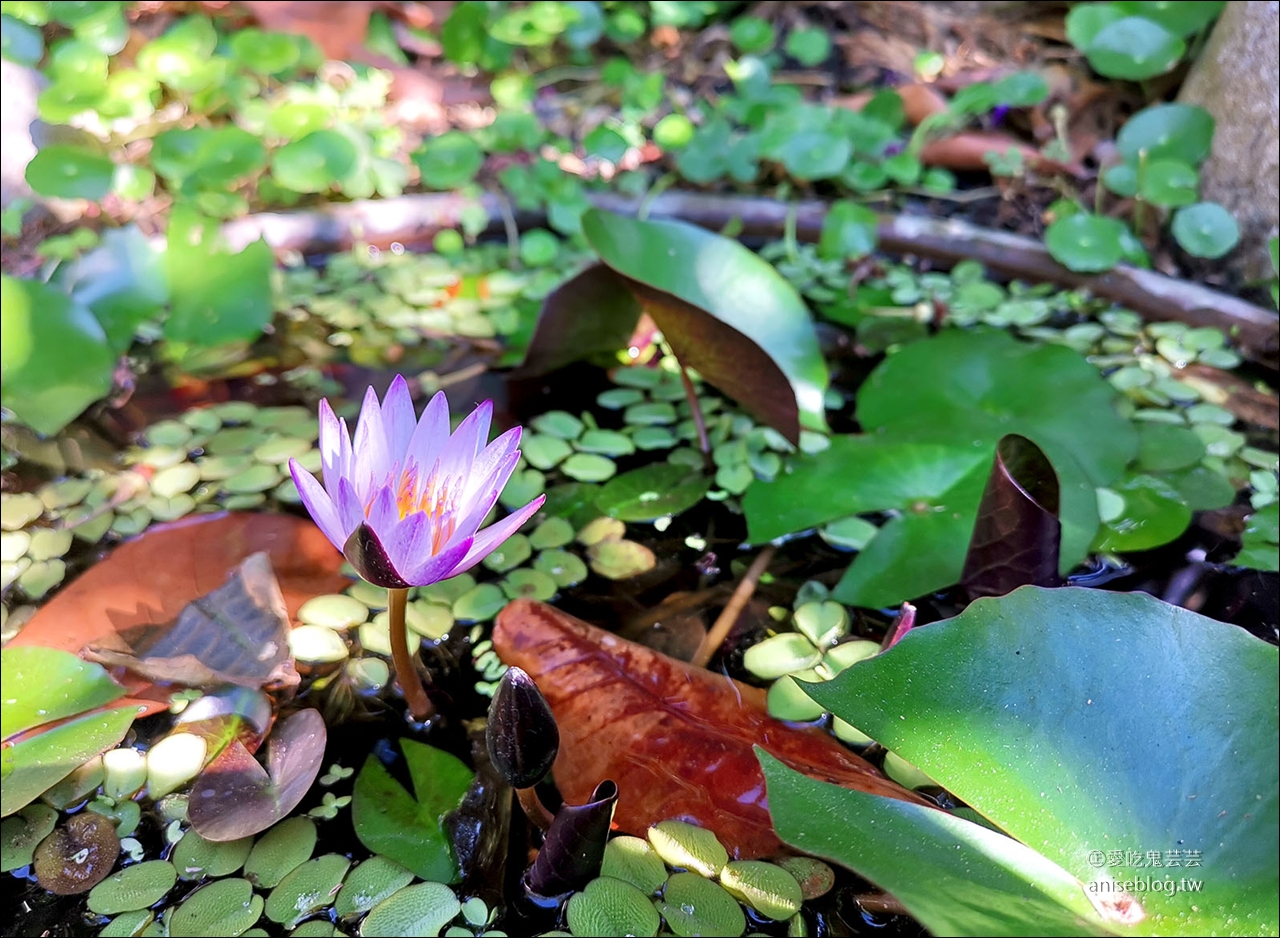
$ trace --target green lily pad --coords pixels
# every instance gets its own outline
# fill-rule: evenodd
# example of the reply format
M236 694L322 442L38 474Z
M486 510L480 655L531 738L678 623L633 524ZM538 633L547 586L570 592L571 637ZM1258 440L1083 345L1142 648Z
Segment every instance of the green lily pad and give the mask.
M809 315L799 295L769 264L738 243L694 226L671 222L638 221L592 209L583 216L583 233L605 263L628 279L682 362L697 369L703 378L794 441L802 425L813 430L826 430L822 397L828 378ZM682 264L671 264L672 256L686 259Z
M569 477L581 482L602 482L613 477L616 473L617 468L613 460L597 454L585 452L577 452L565 459L560 465L560 470Z
M565 411L556 410L541 414L531 420L531 425L541 433L568 441L576 440L584 431L585 426L579 418Z
M789 919L799 911L804 898L799 883L791 873L779 866L769 862L736 860L728 863L720 873L720 883L735 898L747 904L767 918L782 922Z
M533 549L529 538L520 534L514 534L490 553L482 562L485 567L495 572L505 572L523 564L532 556Z
M712 831L683 821L667 820L651 826L647 832L647 839L655 851L669 866L687 869L710 878L718 877L728 861L728 853Z
M711 481L699 471L667 463L654 463L613 478L601 489L596 502L597 507L611 517L624 521L644 521L679 513L698 503L706 495Z
M358 837L367 848L395 861L424 879L449 882L457 878L458 872L449 839L442 826L443 815L457 807L470 786L474 774L459 759L445 752L409 739L401 739L401 746L414 791L412 796L395 781L375 756L369 756L357 778L353 791L352 822Z
M484 583L476 586L458 598L452 605L453 616L462 622L485 621L491 618L506 605L507 597L497 585L492 583Z
M403 888L376 904L361 924L360 934L369 938L414 938L439 935L442 928L458 915L463 906L449 887L437 882L425 882Z
M557 436L535 433L521 437L521 454L529 464L540 470L548 470L559 464L574 451L569 443Z
M1045 244L1053 258L1073 272L1097 272L1111 269L1124 258L1126 229L1123 223L1113 218L1082 212L1057 220L1049 225L1044 234Z
M412 882L414 876L411 871L386 857L375 855L357 866L346 878L334 902L335 913L342 918L352 918L368 911Z
M349 650L343 638L334 629L313 625L302 625L291 629L288 636L290 652L298 661L310 664L330 663L343 660L349 656Z
M295 927L301 919L331 902L338 891L350 865L350 859L337 854L328 854L303 863L286 875L267 897L265 911L267 918L290 928Z
M581 452L592 453L614 458L629 455L635 452L635 443L631 437L618 431L595 429L585 431L575 443L575 447Z
M1111 487L1124 501L1124 508L1120 516L1105 523L1099 533L1097 549L1103 551L1127 551L1146 550L1174 540L1190 525L1191 510L1181 499L1178 492L1158 476L1136 473Z
M611 580L624 580L646 573L656 566L656 557L650 549L639 543L623 539L624 540L606 540L591 545L588 549L588 561L591 569L599 575Z
M573 527L565 518L551 517L539 524L528 538L530 546L539 551L551 548L559 548L573 542L575 532Z
M953 620L912 632L895 647L810 690L813 697L922 769L1013 837L1040 848L1062 870L1040 877L1034 853L1006 839L988 856L1018 865L1016 893L1035 883L1075 917L1101 925L1086 896L1095 895L1113 911L1108 930L1140 934L1270 933L1280 927L1273 896L1280 863L1272 846L1280 819L1280 798L1274 786L1280 723L1275 691L1277 650L1243 631L1138 593L1023 587L1004 597L978 600ZM972 898L976 884L953 866L953 884L920 871L956 854L954 831L923 855L885 831L918 808L846 792L847 804L803 805L774 786L781 776L767 761L766 774L775 823L784 839L808 852L836 857L891 891L933 932L992 933L943 923L940 915L973 915L994 901L941 901L948 893ZM1204 892L1150 888L1130 895L1142 920L1123 897L1081 884L1166 878L1148 862L1151 854L1204 868ZM880 837L836 845L873 815ZM876 805L855 820L849 806L863 799ZM961 842L987 841L985 835L965 835Z
M600 875L630 883L648 896L656 893L668 877L666 866L647 841L641 838L626 835L611 838L606 845Z
M678 936L693 936L710 935L741 936L746 928L746 918L736 899L720 885L696 873L680 872L671 875L664 888L659 911L674 934Z
M100 915L115 915L122 912L135 911L149 907L165 896L177 881L177 873L173 864L164 860L151 860L129 866L98 883L88 894L87 903L89 910Z
M508 480L499 498L500 503L505 507L513 510L522 507L545 490L546 477L543 473L535 469L516 470Z
M1211 202L1202 202L1180 208L1174 215L1171 230L1179 245L1191 255L1211 259L1220 258L1232 250L1240 240L1239 227L1233 215L1221 205Z
M756 676L768 680L811 668L822 660L822 653L803 634L788 632L770 637L751 646L744 655L743 666Z
M315 823L306 817L293 817L273 826L254 844L244 864L245 874L249 881L264 889L273 889L291 872L309 859L315 847L318 835Z
M369 610L367 606L351 596L335 594L314 597L306 602L299 608L297 618L305 624L341 631L367 621L369 617Z
M586 564L576 555L568 551L554 549L541 551L533 563L534 570L545 574L551 578L559 588L564 589L575 585L586 579L588 572Z
M198 880L207 877L221 877L230 875L243 867L253 846L252 836L230 841L216 842L207 840L194 830L188 830L175 847L170 859L177 871L179 878L186 880Z
M6 275L0 278L0 302L5 312L0 327L0 376L3 382L3 403L23 422L41 433L53 435L111 389L115 358L104 330L90 310L57 290L33 280L17 279Z

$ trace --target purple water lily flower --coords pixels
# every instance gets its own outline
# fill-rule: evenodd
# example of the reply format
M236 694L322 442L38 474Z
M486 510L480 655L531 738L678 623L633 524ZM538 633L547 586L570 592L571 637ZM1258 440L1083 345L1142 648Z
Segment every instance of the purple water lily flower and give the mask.
M480 528L518 462L521 427L511 429L487 445L493 404L484 401L450 434L448 402L443 392L436 393L417 421L407 381L397 375L380 405L373 388L366 391L353 442L344 421L337 418L326 400L320 403L320 445L324 485L292 459L289 467L303 503L320 529L369 583L394 590L433 584L464 572L499 546L542 506L543 495L484 530Z

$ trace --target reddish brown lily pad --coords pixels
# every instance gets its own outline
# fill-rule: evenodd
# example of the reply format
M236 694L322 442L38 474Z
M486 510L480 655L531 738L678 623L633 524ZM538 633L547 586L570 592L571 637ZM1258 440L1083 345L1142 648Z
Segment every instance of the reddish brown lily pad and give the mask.
M825 732L786 724L767 716L764 691L675 660L594 627L540 602L516 599L499 614L494 633L495 648L506 663L523 668L537 681L559 724L561 744L553 775L567 803L586 803L598 782L613 778L621 792L614 821L624 831L641 835L655 822L673 817L688 820L713 830L736 858L768 856L782 847L770 823L763 775L752 749L754 743L808 776L866 792L923 803L920 798L888 779Z
M70 818L66 823L49 834L36 849L33 863L36 877L41 886L51 892L62 895L71 895L87 891L105 878L114 866L120 852L120 843L112 821L103 815L85 811Z

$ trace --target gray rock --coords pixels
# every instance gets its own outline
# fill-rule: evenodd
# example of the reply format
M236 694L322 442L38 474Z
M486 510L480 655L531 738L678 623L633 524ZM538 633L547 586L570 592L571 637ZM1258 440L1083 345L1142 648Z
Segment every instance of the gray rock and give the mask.
M1179 100L1206 108L1217 121L1212 152L1202 171L1202 197L1222 203L1234 213L1241 226L1242 244L1231 257L1247 279L1261 279L1272 275L1265 244L1280 223L1280 3L1275 0L1238 0L1227 4L1206 45L1183 85Z

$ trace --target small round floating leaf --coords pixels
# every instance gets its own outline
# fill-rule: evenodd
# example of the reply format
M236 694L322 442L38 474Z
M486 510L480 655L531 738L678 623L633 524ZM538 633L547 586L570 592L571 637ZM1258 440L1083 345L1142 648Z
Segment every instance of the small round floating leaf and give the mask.
M647 838L657 853L669 866L685 868L710 878L717 877L728 861L727 851L712 831L682 821L666 820L651 826L647 833Z
M585 431L575 444L576 448L582 452L599 454L604 456L615 457L629 455L635 452L635 444L632 438L626 434L611 430L593 429Z
M674 433L666 427L658 426L642 426L635 429L633 437L637 449L644 451L667 449L675 446L678 441Z
M661 923L660 916L646 895L629 883L605 877L601 877L588 884L584 890L573 895L567 904L566 915L570 931L575 936L626 935L652 937L657 935Z
M375 855L357 866L346 878L334 902L335 913L342 918L352 918L368 911L382 901L410 884L414 877L412 872L386 857Z
M521 565L532 556L532 547L528 538L520 534L515 534L497 548L484 559L483 563L485 567L496 572L504 572Z
M775 864L761 861L732 861L726 865L720 874L720 882L728 892L766 917L778 921L786 920L798 912L803 901L803 895L799 883L790 872Z
M826 710L811 699L791 675L784 675L773 682L767 693L766 703L769 714L777 719L790 721L807 722L815 720L822 716Z
M0 826L0 872L8 872L31 864L36 846L55 828L59 813L47 805L37 802L26 806L17 813L5 818Z
M106 797L117 801L128 798L142 788L146 781L147 774L145 754L131 747L122 747L104 752L102 760L104 774L103 785L103 793Z
M629 883L647 895L654 895L667 879L668 873L662 860L645 839L625 835L610 839L606 845L600 875Z
M535 569L518 569L510 572L502 581L501 587L505 595L510 599L529 598L541 601L550 601L558 591L556 580L548 574Z
M794 619L797 630L817 646L822 647L832 644L848 632L850 625L849 615L845 607L838 603L830 601L808 602L799 606L794 613Z
M111 820L92 812L83 812L70 818L66 823L49 834L35 849L33 861L33 870L40 885L50 892L60 895L73 895L87 891L108 876L119 855L120 843Z
M172 863L162 860L151 860L129 866L105 879L92 889L87 898L87 907L96 914L109 916L124 912L135 911L149 907L165 896L177 881L177 873Z
M30 493L6 494L0 497L0 528L6 531L15 531L21 529L41 516L44 511L44 505L36 495Z
M589 547L608 540L614 540L622 538L625 534L625 525L622 521L609 517L601 517L593 520L580 529L577 535L577 539L580 544Z
M193 429L183 422L176 420L163 420L151 425L144 434L145 441L150 445L173 446L181 446L189 441L193 435Z
M484 583L476 586L460 597L453 603L452 612L456 619L464 622L485 621L491 618L506 605L507 599L501 588L492 583Z
M424 882L401 889L374 906L360 925L360 935L366 938L416 938L420 936L435 936L461 911L461 904L451 889L440 883Z
M431 641L438 641L446 635L454 624L454 618L449 608L420 599L408 607L406 618L407 625L411 631Z
M276 486L281 479L280 471L274 466L258 464L240 472L223 481L222 486L225 491L234 494L254 494L264 492Z
M264 834L253 847L245 863L245 876L260 888L269 889L278 885L286 875L309 859L317 841L317 830L314 822L304 817L293 817L275 825Z
M582 433L585 428L583 422L577 417L565 411L555 410L537 416L531 421L531 425L539 432L565 440L572 441L577 439Z
M1197 435L1187 428L1162 424L1145 423L1138 425L1139 441L1138 466L1144 471L1161 472L1185 468L1200 462L1206 454L1205 445Z
M122 913L111 920L98 934L98 938L133 938L142 934L154 920L154 913L148 909L144 909L131 912Z
M153 799L157 799L177 789L194 778L203 768L207 751L207 743L204 738L190 733L172 733L158 742L147 752L147 794Z
M261 462L273 465L284 465L292 458L298 458L312 449L310 440L295 437L279 436L271 439L255 448L253 452L253 458Z
M534 433L523 437L521 441L521 453L528 463L538 469L543 470L551 469L560 463L574 451L567 441L556 436Z
M534 561L533 568L549 576L559 588L564 589L575 585L586 579L588 572L586 564L576 555L570 552L559 549L542 551Z
M486 741L490 758L500 775L515 788L530 788L543 779L550 770L558 752L559 744L558 726L547 702L532 678L519 667L511 667L502 675L489 708L486 730Z
M560 470L566 475L578 481L585 482L601 482L611 478L616 474L617 469L616 465L612 460L600 455L584 452L578 452L564 460L560 466Z
M1053 258L1069 269L1078 272L1095 272L1110 269L1120 262L1124 254L1123 241L1125 230L1123 223L1115 219L1086 213L1080 213L1051 223L1045 232L1045 243Z
M311 193L324 192L348 175L356 165L359 155L354 143L338 131L321 129L282 147L272 155L271 174L280 185L298 192Z
M1214 129L1214 120L1206 110L1197 106L1172 103L1148 107L1128 120L1118 133L1116 141L1117 148L1126 160L1136 165L1144 150L1148 160L1176 159L1195 167L1209 155Z
M541 522L529 537L528 541L531 547L539 551L551 548L559 548L572 542L574 535L574 530L571 524L565 519L558 517L553 517Z
M302 625L291 630L288 637L290 652L298 661L309 663L330 663L343 660L349 656L349 650L343 638L333 629L312 625Z
M648 572L656 566L656 557L648 547L630 540L610 540L591 545L588 549L588 559L591 570L608 579L617 580L628 579Z
M824 666L833 673L837 674L858 662L874 656L880 652L880 646L878 642L867 640L854 640L837 645L825 654L823 660Z
M201 469L194 464L185 462L162 470L155 475L151 482L151 489L153 493L164 498L172 498L177 495L187 493L199 483L201 476Z
M290 938L336 938L342 934L327 919L319 918L299 924L290 934Z
M535 469L527 469L514 472L507 482L499 498L500 503L510 509L516 509L526 504L544 491L546 479L543 473Z
M253 892L253 887L247 880L237 878L220 880L207 884L192 892L169 916L169 934L188 936L195 938L243 934L260 919L265 901Z
M624 421L629 424L641 426L668 425L676 423L678 418L675 408L668 402L657 401L653 402L636 404L627 407L624 413Z
M672 932L678 936L695 936L708 935L739 936L746 930L746 918L737 900L721 886L695 873L682 872L673 874L667 882L659 909Z
M800 885L802 894L805 900L818 898L830 891L835 883L835 874L832 868L824 862L815 858L802 856L780 858L776 864L793 876Z
M669 151L678 150L688 145L695 135L695 127L689 118L680 114L669 114L658 120L653 129L653 139L662 149Z
M94 490L94 482L89 479L68 478L61 481L47 484L41 487L36 494L46 509L53 510L64 509L81 503Z
M27 182L36 193L48 197L96 200L106 195L110 188L114 172L114 165L110 159L77 146L55 144L40 148L27 165L25 177Z
M221 877L231 875L243 866L253 845L253 836L246 837L231 841L217 842L207 840L194 830L188 830L175 847L171 858L180 879L187 880L196 880L208 877Z
M340 594L332 594L314 597L306 602L299 608L297 616L300 621L308 625L317 626L340 631L365 622L369 617L369 608L353 597Z
M618 410L634 404L643 402L645 398L643 390L639 388L623 387L606 390L597 396L597 403L600 407L610 410Z
M766 639L748 648L743 659L743 666L753 674L767 680L811 668L821 660L822 654L804 635L797 633L783 633Z
M611 480L601 489L596 501L596 506L610 516L625 521L644 521L679 513L695 505L704 497L710 486L710 480L699 471L668 463L655 463L623 474Z
M1233 249L1239 241L1240 234L1238 225L1233 215L1221 205L1213 202L1202 202L1178 209L1174 216L1171 228L1173 235L1182 248L1194 256L1210 259L1220 258Z
M846 550L862 550L879 530L873 523L856 516L851 516L823 526L818 532L821 539L831 546ZM776 454L766 454L776 458Z
M73 536L72 532L68 530L57 530L50 528L40 528L30 532L30 539L26 553L34 561L46 561L62 557L70 548Z
M294 927L299 921L330 902L339 889L351 862L346 857L336 854L328 854L305 862L286 875L267 897L265 911L267 918L290 928Z
M32 539L30 534L25 531L6 531L0 537L0 561L11 563L16 562L25 555Z

